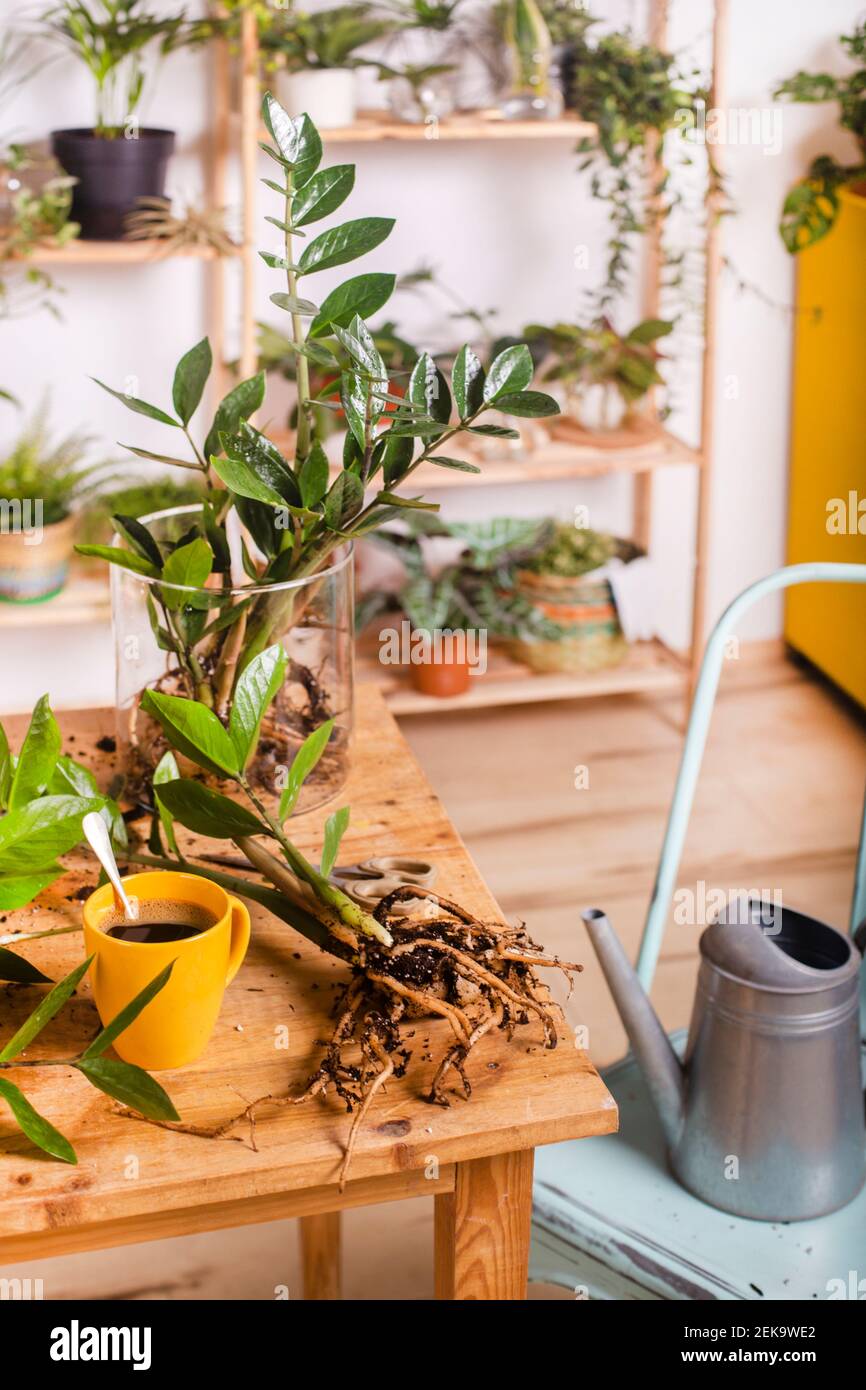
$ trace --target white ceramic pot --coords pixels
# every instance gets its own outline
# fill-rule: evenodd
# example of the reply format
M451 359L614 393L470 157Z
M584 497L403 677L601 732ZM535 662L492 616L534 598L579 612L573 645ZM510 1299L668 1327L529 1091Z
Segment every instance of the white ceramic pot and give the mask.
M350 69L308 69L297 72L280 74L278 81L278 94L281 102L291 116L296 117L306 112L318 129L340 128L352 125L355 119L357 96L355 71Z

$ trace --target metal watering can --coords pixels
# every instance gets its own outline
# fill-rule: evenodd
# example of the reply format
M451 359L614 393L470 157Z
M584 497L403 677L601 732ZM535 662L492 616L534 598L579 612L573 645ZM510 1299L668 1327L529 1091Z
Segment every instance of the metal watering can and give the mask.
M866 582L866 565L814 564L786 567L754 585L732 602L709 638L696 691L637 969L633 970L603 911L591 910L582 915L662 1123L674 1175L689 1190L712 1205L742 1217L790 1222L820 1216L843 1206L856 1195L866 1178L866 1137L860 1039L861 952L866 946L866 806L860 837L851 920L852 936L789 908L741 896L702 933L698 984L684 1060L679 1060L647 997L676 878L727 638L740 614L762 594L803 582Z

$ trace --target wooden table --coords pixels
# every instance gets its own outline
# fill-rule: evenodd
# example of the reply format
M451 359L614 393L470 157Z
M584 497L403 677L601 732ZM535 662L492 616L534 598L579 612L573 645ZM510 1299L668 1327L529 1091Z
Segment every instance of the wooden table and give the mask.
M359 1138L348 1183L340 1192L337 1177L351 1118L334 1098L260 1112L253 1149L247 1128L221 1140L181 1134L122 1116L115 1105L74 1072L53 1068L9 1071L37 1108L70 1138L79 1155L77 1168L40 1157L0 1107L0 1264L291 1217L301 1218L306 1298L339 1298L339 1212L345 1208L434 1193L437 1297L449 1299L522 1299L525 1295L535 1145L615 1131L617 1108L588 1058L564 1030L555 1052L542 1048L539 1026L526 1026L509 1046L499 1035L483 1040L470 1066L474 1096L447 1109L423 1103L435 1065L421 1056L440 1055L448 1037L447 1022L417 1022L409 1075L378 1096ZM317 1040L329 1035L329 1009L346 970L328 959L263 910L253 908L254 937L246 963L227 993L215 1034L202 1060L181 1070L159 1074L186 1124L212 1127L258 1096L296 1091L314 1068ZM363 686L358 694L355 765L343 798L353 809L340 857L353 863L377 852L430 857L441 869L436 888L481 916L497 916L497 907L377 691ZM40 907L9 914L0 931L42 929L78 921L77 889L96 880L91 863L68 860L77 866L42 896ZM98 1027L88 983L26 1054L28 1058L76 1053ZM113 728L109 711L87 711L61 716L65 749L93 767L101 781L110 775L111 757L95 752L95 740ZM71 934L27 944L27 957L56 979L81 959L81 936ZM7 1036L33 1008L38 989L0 985L0 1036ZM291 822L300 847L317 852L329 807ZM19 743L25 720L5 720L14 747Z

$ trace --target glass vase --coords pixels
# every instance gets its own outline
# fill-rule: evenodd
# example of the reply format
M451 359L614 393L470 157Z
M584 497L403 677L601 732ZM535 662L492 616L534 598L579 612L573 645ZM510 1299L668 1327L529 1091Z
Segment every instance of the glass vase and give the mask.
M263 719L257 744L247 763L246 777L270 810L276 809L292 763L303 740L326 720L336 721L325 752L303 787L294 814L306 812L333 798L344 785L349 769L353 722L354 613L352 548L349 544L336 551L328 567L309 577L270 585L222 586L222 576L213 575L206 588L181 588L112 565L112 613L116 660L116 733L124 804L152 809L152 773L169 746L159 725L140 706L146 689L204 700L228 726L234 687L247 656L279 642L288 657L286 676ZM158 543L180 540L195 523L201 511L196 503L141 518ZM226 795L243 800L234 783L203 772L175 753L182 775L198 777ZM207 630L237 605L245 605L240 619L215 633Z
M562 92L551 71L553 51L549 30L536 0L511 0L506 11L505 34L511 69L511 84L509 92L501 100L500 107L503 117L509 120L557 119L562 113L564 104Z

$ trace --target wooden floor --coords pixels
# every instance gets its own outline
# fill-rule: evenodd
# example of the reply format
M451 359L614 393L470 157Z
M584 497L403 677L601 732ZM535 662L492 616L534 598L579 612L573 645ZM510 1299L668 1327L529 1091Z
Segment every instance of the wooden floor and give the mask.
M681 741L681 708L676 697L625 697L407 719L402 727L506 913L525 918L539 941L587 962L572 998L564 1004L571 1023L588 1026L590 1052L599 1064L616 1058L625 1040L578 920L582 906L603 906L633 954L648 901ZM845 926L866 768L863 718L819 680L782 659L775 648L748 649L726 669L680 879L683 887L782 890L785 901ZM289 1222L40 1263L13 1271L44 1279L46 1298L87 1297L267 1299L280 1284L300 1297L296 1233ZM346 1296L352 1298L426 1298L432 1296L432 1200L419 1199L386 1209L350 1213L346 1222ZM688 1022L700 927L670 925L653 994L666 1026Z

